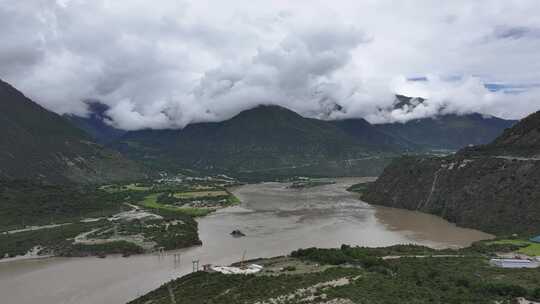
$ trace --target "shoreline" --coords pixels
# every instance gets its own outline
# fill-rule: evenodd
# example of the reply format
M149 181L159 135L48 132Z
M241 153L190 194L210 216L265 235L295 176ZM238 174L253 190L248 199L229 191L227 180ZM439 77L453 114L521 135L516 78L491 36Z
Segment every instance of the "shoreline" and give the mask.
M0 258L0 263L9 263L21 261L25 261L40 260L54 258L91 258L95 259L100 257L98 255L82 256L65 256L50 254L44 255L28 254L6 258ZM483 240L495 239L498 236L476 229L459 226L454 223L448 221L440 216L424 212L402 208L397 208L374 204L364 201L357 197L358 202L363 202L377 209L392 209L407 212L412 212L419 213L423 215L434 216L449 223L458 228L474 230L490 235L490 238L482 239ZM163 251L165 255L169 255L171 253L196 248L202 246L194 244L190 246ZM459 245L448 245L442 246L436 245L428 246L433 249L462 248L468 247L466 245L461 246ZM138 254L131 254L132 257L145 256L150 256L156 254L155 250ZM217 210L225 210L231 208L236 208L241 207L242 203L241 201L237 204L219 209ZM227 187L226 190L232 192L240 186ZM383 222L383 224L391 230L399 230L401 229L391 226L389 226ZM362 183L372 182L370 181L376 177L357 177L360 178L367 178L371 180L367 181L359 182ZM112 253L106 255L106 257L113 256L121 256L121 254L116 254ZM365 246L371 248L379 248L376 246ZM285 185L291 183L283 182L278 182ZM199 223L198 219L203 217L198 217L194 219ZM336 180L342 179L339 176ZM326 185L320 185L321 187Z
M40 255L34 256L29 256L23 255L21 256L17 256L8 258L4 258L0 259L0 263L10 263L22 261L29 261L47 259L54 258L58 258L59 256L52 255L48 255L38 256Z

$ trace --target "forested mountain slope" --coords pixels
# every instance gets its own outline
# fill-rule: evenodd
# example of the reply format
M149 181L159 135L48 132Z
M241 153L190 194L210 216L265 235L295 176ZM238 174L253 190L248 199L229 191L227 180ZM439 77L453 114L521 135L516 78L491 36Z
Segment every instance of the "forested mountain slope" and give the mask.
M91 138L60 116L45 109L26 97L20 92L7 83L0 81L0 128L2 132L0 139L0 179L37 179L52 182L103 182L128 179L136 179L145 177L140 168L133 162L126 159L118 153L93 142Z
M455 155L442 158L405 157L397 160L387 167L377 181L368 188L363 197L369 203L421 211L439 215L459 225L481 229L492 233L505 234L519 233L534 234L540 233L540 159L533 157L540 154L540 131L540 111L524 119L486 146L464 149Z
M115 147L130 156L158 168L192 168L202 170L244 173L260 170L279 170L283 168L298 169L316 164L319 172L323 173L331 162L341 162L395 153L403 149L398 140L379 132L368 123L362 120L343 122L329 122L315 119L305 118L294 112L278 106L260 106L241 113L229 120L215 123L201 123L191 124L180 130L146 130L127 132ZM383 167L351 172L351 174L377 174ZM345 127L345 123L353 127L354 135ZM336 166L348 166L340 164Z

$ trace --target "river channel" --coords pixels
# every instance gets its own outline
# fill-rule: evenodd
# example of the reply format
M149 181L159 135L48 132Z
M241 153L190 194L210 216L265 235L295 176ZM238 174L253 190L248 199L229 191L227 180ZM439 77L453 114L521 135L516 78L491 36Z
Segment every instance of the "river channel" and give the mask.
M385 246L404 243L416 243L438 248L466 246L475 241L487 238L491 235L475 230L460 228L438 217L411 211L373 206L359 200L357 196L344 190L349 186L366 178L342 178L334 184L301 189L292 189L283 183L266 183L241 186L231 190L242 202L239 206L223 209L211 215L198 220L200 237L203 242L202 246L167 253L163 258L152 254L124 258L115 256L104 259L92 258L51 258L0 263L0 302L12 304L40 303L45 304L75 303L80 304L122 304L157 287L166 282L192 271L192 260L199 260L199 264L229 264L240 260L245 253L246 258L269 257L286 254L296 249L310 247L337 247L343 244L367 246ZM239 238L230 237L230 231L240 229L247 236ZM180 254L180 262L175 262L174 253Z

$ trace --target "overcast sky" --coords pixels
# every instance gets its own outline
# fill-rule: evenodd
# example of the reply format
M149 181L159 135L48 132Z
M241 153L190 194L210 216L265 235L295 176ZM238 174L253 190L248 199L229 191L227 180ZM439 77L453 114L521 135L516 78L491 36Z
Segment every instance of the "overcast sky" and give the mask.
M540 0L434 1L336 0L328 1L197 0L193 1L169 0L0 0L0 76L40 104L56 112L84 115L86 111L85 99L98 99L110 106L109 114L114 125L126 129L155 128L180 128L192 122L223 120L258 104L278 104L294 110L305 116L331 119L363 117L374 123L401 121L443 113L462 113L477 112L509 118L519 118L540 108ZM428 102L410 111L391 111L395 93L428 98Z

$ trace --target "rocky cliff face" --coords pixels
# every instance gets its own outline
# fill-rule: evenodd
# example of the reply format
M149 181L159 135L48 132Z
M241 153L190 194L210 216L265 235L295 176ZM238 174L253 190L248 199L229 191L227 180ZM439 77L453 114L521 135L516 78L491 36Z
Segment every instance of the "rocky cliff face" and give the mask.
M531 234L540 232L540 160L534 157L527 157L523 155L539 155L540 151L528 143L535 143L540 136L536 131L540 125L540 121L529 117L508 130L491 144L482 147L461 151L455 155L443 158L401 158L388 166L378 180L370 186L362 198L370 203L425 212L441 216L461 226L475 228L498 234L525 233ZM497 155L500 151L508 152L503 155ZM535 113L533 118L540 115Z

